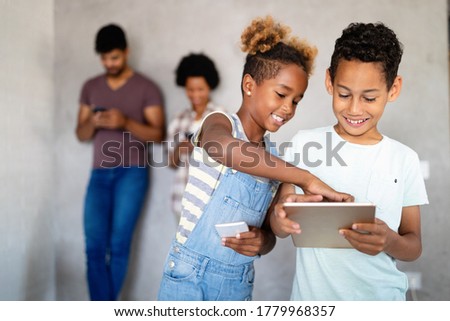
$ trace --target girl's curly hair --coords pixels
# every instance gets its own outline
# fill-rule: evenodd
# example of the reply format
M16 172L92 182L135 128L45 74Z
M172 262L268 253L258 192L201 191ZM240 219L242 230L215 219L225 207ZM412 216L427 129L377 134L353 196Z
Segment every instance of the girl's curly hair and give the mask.
M246 62L244 66L243 75L248 74L252 76L258 85L266 79L271 79L275 77L283 66L293 63L301 67L309 77L312 73L314 65L314 60L318 51L316 47L312 46L305 40L301 40L297 37L289 36L291 30L289 27L277 22L269 15L264 18L256 18L252 22L243 32L241 36L242 51L247 52Z

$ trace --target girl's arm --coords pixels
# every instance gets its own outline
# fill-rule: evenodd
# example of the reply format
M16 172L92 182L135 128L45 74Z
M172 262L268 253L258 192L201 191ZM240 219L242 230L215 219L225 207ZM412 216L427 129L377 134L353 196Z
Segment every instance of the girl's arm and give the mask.
M403 207L401 222L398 233L390 229L385 222L377 218L373 224L363 223L353 225L352 230L342 230L341 233L352 245L356 249L364 253L371 255L376 255L381 252L385 252L396 259L404 261L414 261L420 256L422 251L420 213L420 206ZM368 232L368 234L359 233L358 230Z
M262 147L237 139L232 136L232 125L226 116L217 113L212 115L205 119L199 139L199 146L206 150L209 156L218 162L227 166L248 174L278 180L282 182L295 184L303 189L305 193L316 194L323 195L328 201L353 201L352 195L342 193L338 193L309 172L298 168L269 153Z

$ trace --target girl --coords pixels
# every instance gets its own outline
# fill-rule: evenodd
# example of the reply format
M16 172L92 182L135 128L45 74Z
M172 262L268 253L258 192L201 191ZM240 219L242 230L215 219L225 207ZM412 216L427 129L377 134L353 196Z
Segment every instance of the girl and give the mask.
M351 200L351 195L337 193L314 176L273 156L277 152L265 135L266 131L275 132L294 116L296 107L304 95L317 50L306 43L288 35L289 28L273 21L271 17L255 19L244 31L241 37L243 50L248 53L241 83L243 99L240 109L233 115L217 112L209 114L193 137L194 150L188 181L183 197L181 217L177 233L170 250L164 269L163 277L158 298L162 300L251 300L254 277L253 261L261 254L267 254L275 245L275 238L265 221L265 215L281 181L298 185L314 195L305 196L305 201L320 201L322 197L336 201ZM239 234L234 238L220 239L214 224L244 221L251 227L249 232Z

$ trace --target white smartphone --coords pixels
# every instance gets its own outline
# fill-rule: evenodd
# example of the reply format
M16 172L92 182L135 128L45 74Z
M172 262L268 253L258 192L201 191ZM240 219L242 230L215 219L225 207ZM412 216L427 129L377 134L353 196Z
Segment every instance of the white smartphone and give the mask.
M238 234L240 233L249 231L249 228L246 222L242 221L238 221L240 222L225 223L217 224L215 226L218 233L221 237L234 237Z

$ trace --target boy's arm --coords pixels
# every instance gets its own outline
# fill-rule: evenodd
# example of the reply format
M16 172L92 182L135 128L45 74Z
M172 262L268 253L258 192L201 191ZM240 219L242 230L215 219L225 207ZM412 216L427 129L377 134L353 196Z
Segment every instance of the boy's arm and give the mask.
M341 230L341 234L351 243L354 248L364 253L371 255L376 255L383 251L396 259L404 261L414 261L420 256L422 251L420 213L420 206L403 207L401 222L398 233L390 229L384 221L378 219L372 224L362 223L353 225L352 230ZM363 234L356 231L362 231L369 232L369 234Z
M336 192L308 171L300 169L295 166L280 159L266 152L264 148L256 146L254 144L237 139L232 136L232 128L230 123L226 116L219 114L213 114L205 119L203 126L199 144L208 154L212 158L218 162L227 166L248 174L278 180L282 182L294 184L302 188L306 193L322 195L330 201L353 201L353 197L348 194Z
M273 206L268 213L269 213L270 223L271 228L275 235L281 238L285 238L291 234L298 234L301 232L299 224L289 219L283 207L283 203L288 202L319 202L323 200L323 197L320 195L311 195L295 194L295 187L291 184L282 184L282 185L278 192L278 196L276 204L274 202Z

